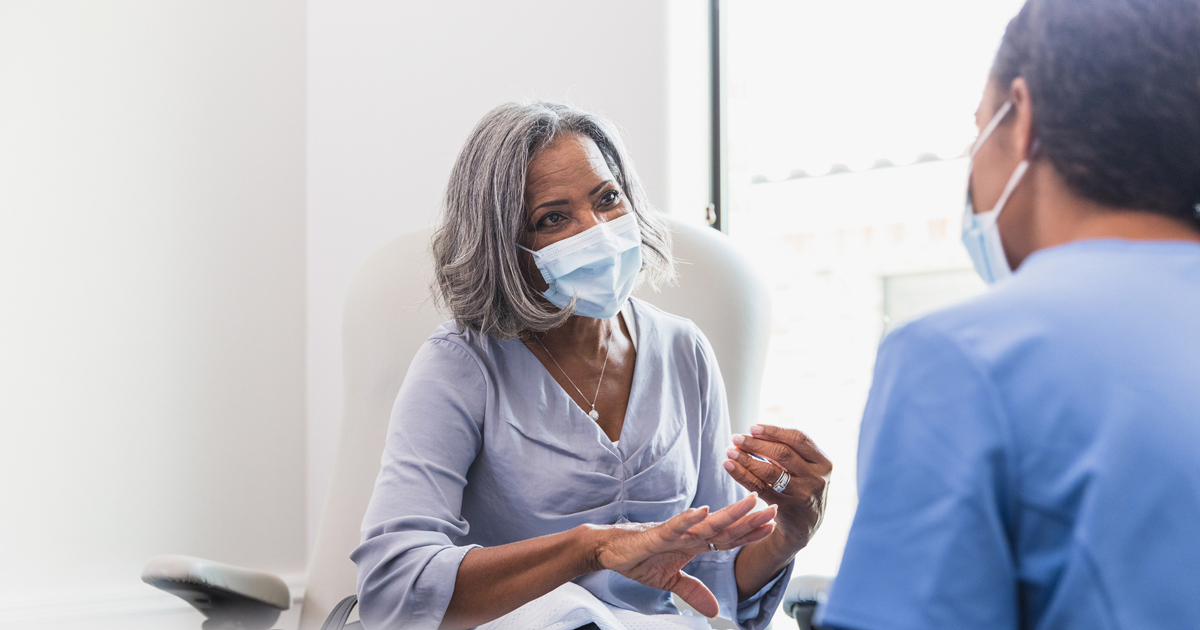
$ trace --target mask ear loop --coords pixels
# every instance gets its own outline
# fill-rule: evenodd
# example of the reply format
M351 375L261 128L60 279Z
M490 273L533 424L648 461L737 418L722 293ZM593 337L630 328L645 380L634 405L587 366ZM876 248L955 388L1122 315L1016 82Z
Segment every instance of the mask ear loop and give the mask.
M997 112L989 123L980 134L970 151L969 157L973 159L986 141L993 134L995 130L1004 120L1014 107L1013 101L1007 100L1004 104Z
M517 247L531 254L536 261L538 252L532 249L525 247L519 243L516 243ZM534 240L534 244L536 244L537 235L535 234Z
M1026 158L1021 161L1010 178L1002 194L993 209L1002 209L1006 206L1009 199L1023 179L1031 165L1031 161L1036 155L1040 148L1040 141L1035 139Z
M968 157L971 163L968 170L966 197L967 215L975 215L972 186L973 162L978 152L1011 111L1015 104L1010 100L1006 100L981 132L969 150Z
M1026 157L1019 164L1007 183L999 199L992 209L1003 209L1028 170L1032 159L1036 156L1040 149L1040 139L1035 138ZM1015 107L1014 102L1008 99L985 128L971 149L970 156L972 160L982 146ZM972 206L970 187L970 180L968 180L968 205Z
M1009 100L1000 108L989 123L984 129L970 149L968 156L971 160L974 158L983 145L991 136L1008 115L1015 108L1013 101ZM1032 160L1040 149L1040 139L1035 138L1026 159ZM1197 204L1198 212L1200 212L1200 204Z
M998 209L1002 210L1006 205L1009 199L1014 192L1028 170L1031 163L1026 159L1020 163L1010 178L1001 196L992 210Z

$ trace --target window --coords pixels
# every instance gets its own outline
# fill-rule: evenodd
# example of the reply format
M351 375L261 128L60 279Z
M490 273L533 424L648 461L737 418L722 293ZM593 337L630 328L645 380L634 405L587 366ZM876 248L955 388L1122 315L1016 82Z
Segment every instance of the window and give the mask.
M967 2L960 0L741 0L723 3L722 37L726 56L722 75L725 104L729 206L722 214L729 233L764 273L773 292L773 326L760 421L799 428L809 433L836 463L827 516L820 533L798 559L797 574L835 574L857 502L855 480L857 437L878 343L890 327L982 291L959 239L967 173L966 153L976 134L973 117L1004 27L1020 8L1022 0Z

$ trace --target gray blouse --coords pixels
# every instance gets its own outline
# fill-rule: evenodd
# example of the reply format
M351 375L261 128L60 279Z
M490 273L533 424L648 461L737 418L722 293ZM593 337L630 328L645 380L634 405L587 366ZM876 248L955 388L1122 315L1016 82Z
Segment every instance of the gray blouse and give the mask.
M721 467L731 435L724 385L709 342L691 321L671 315L633 298L624 313L631 313L637 353L626 419L616 444L582 411L520 340L501 340L461 330L453 321L439 327L416 354L393 409L380 471L362 527L362 543L350 556L357 565L360 614L367 629L437 629L453 593L459 562L472 547L500 545L565 531L582 524L663 521L690 507L707 505L716 510L746 495ZM684 570L704 582L720 601L721 616L734 619L744 630L764 629L781 600L792 566L748 600L739 603L733 565L740 549L698 555ZM607 604L647 614L678 613L668 593L639 584L609 570L578 577L576 582Z

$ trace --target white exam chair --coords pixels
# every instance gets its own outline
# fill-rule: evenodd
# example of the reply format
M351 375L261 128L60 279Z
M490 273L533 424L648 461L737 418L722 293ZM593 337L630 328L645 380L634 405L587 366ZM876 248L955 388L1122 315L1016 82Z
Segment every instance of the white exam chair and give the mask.
M337 629L347 622L356 589L356 567L348 557L360 540L360 528L379 468L392 406L413 356L436 327L450 317L436 310L430 297L431 263L428 256L432 229L426 228L396 238L369 259L356 275L346 301L343 326L344 412L333 477L323 509L300 615L300 630ZM646 287L637 295L666 311L692 319L710 340L724 376L734 431L745 432L756 419L771 321L769 293L766 286L722 233L671 221L674 232L674 255L681 260L679 284L656 293ZM270 627L291 601L285 583L275 575L184 556L161 556L150 561L143 571L143 581L182 597L208 617L203 630L260 630ZM807 590L788 603L804 615Z

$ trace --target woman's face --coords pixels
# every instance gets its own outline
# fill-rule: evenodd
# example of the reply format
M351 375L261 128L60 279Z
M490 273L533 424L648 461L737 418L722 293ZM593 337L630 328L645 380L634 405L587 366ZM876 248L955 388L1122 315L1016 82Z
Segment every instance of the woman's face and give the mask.
M527 176L525 199L527 222L520 238L521 245L535 251L627 214L632 210L598 146L589 137L573 134L558 138L532 161ZM541 292L548 287L528 252L522 252L522 268L531 284Z

